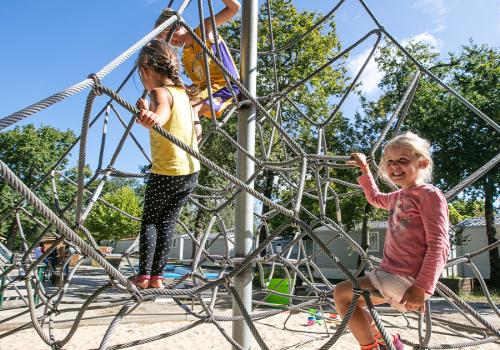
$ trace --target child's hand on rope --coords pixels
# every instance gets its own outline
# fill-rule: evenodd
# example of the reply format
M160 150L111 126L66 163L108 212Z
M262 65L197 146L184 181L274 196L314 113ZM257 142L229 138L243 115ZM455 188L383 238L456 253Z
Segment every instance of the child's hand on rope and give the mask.
M367 173L369 169L368 166L367 162L367 158L363 153L359 153L355 152L356 153L351 153L350 161L349 159L346 163L346 164L353 167L359 167L363 173Z
M139 98L136 103L136 107L139 109L139 113L137 118L137 122L143 126L149 129L150 128L156 123L158 118L156 114L154 112L150 111L149 110L149 105L148 101L144 98Z
M140 110L142 109L149 110L149 105L148 101L144 98L139 98L136 103L136 108Z
M404 294L401 300L400 299L400 304L404 305L407 311L415 311L419 310L422 314L425 310L425 290L419 286L413 285L407 289Z
M152 125L158 124L160 118L159 118L157 114L151 111L145 109L141 109L138 116L137 121L140 124L145 127L149 129L150 128L154 126Z

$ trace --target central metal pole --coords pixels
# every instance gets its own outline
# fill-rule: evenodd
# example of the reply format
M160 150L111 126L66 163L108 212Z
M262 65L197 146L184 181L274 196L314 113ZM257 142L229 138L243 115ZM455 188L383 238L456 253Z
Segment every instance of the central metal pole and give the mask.
M257 57L258 0L243 0L242 5L240 68L242 83L252 96L256 97ZM235 257L244 257L251 252L254 234L253 225L254 198L243 190L237 197L235 208ZM255 131L256 119L255 106L251 105L240 110L238 116L238 143L251 154L255 155ZM250 265L234 278L235 288L241 299L246 310L250 313L252 309L252 266ZM249 350L251 345L252 337L250 330L245 321L233 321L232 335L235 341L245 350ZM254 162L238 150L237 157L237 177L245 182L254 174ZM233 316L239 316L243 315L237 304L233 299Z

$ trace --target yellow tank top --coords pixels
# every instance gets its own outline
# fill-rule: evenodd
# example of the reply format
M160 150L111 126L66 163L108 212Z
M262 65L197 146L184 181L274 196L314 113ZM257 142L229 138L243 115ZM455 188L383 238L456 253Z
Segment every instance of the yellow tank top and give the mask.
M194 173L200 170L200 165L198 160L150 128L150 138L152 162L151 173L173 176L186 175ZM188 96L183 89L175 87L163 87L171 93L173 101L169 119L162 127L173 135L192 148L198 151L198 146L193 123L194 113Z
M203 49L195 42L193 42L193 47L189 46L184 46L182 61L186 73L194 84L201 90L203 90L207 88L204 66L203 53ZM219 46L220 58L224 66L231 74L237 78L239 78L238 71L228 48L222 37L219 36L218 40ZM215 91L226 85L226 84L222 70L208 56L209 71L212 87ZM207 39L206 45L215 56L217 52L215 43ZM195 29L195 33L201 38L201 32L199 27Z

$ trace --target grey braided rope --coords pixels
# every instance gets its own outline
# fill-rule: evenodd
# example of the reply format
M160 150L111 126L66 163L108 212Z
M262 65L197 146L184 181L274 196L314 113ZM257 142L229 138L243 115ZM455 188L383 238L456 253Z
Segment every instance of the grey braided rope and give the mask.
M205 323L205 320L197 320L190 324L168 332L150 337L142 339L121 344L110 346L107 350L115 350L142 345L159 340L178 334L193 328L197 326Z
M244 320L249 328L252 334L259 345L261 349L265 350L269 350L269 349L260 335L250 317L247 310L238 293L235 287L229 284L229 288L236 303L239 309L243 316Z
M11 186L30 203L48 220L67 238L82 249L83 252L97 261L111 276L120 281L121 284L127 287L131 293L138 294L136 287L129 282L123 275L112 266L100 255L95 252L89 244L84 241L76 234L60 219L11 171L4 162L0 160L0 174L4 179Z
M496 328L469 305L455 294L452 290L440 282L438 282L437 285L438 290L442 292L449 297L455 302L468 312L478 321L485 327L500 339L500 329Z
M452 199L467 187L475 182L500 162L500 153L493 158L480 168L472 174L444 194L446 199L449 201Z
M103 337L99 347L99 350L105 350L108 348L108 344L114 330L122 319L128 312L136 303L135 301L130 301L123 305L122 307L113 320L106 331L105 335Z
M206 166L232 182L256 198L266 203L270 207L291 218L293 214L291 211L276 204L228 172L223 169L201 154L200 152L193 149L189 146L185 144L169 132L156 124L151 128L180 148L200 161ZM106 87L100 87L104 93L113 98L117 102L135 115L138 113L138 109L127 102L110 89Z

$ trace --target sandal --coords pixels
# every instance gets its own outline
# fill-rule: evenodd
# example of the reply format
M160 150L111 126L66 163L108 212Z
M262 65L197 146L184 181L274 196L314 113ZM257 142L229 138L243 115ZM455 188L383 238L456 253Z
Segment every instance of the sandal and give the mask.
M154 275L150 277L149 289L150 288L163 288L163 284L162 279L163 281L163 276L159 275Z
M403 350L406 348L405 347L400 338L400 334L395 334L393 335L392 336L392 342L396 350ZM376 337L376 340L379 346L379 350L380 349L384 350L388 348L379 332Z
M143 289L145 289L149 287L151 277L148 275L137 275L130 278L131 283L135 285L137 287Z

